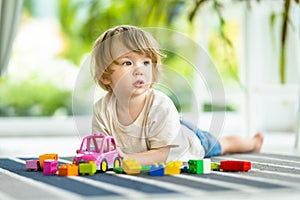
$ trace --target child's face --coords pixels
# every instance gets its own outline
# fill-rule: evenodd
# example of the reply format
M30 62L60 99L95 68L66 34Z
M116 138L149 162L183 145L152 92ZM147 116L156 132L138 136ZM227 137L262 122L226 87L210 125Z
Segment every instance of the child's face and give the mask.
M104 84L109 84L113 91L116 95L125 96L123 95L132 97L143 94L150 88L152 81L152 60L148 56L134 52L129 53L125 54L120 57L113 62L110 67L114 72L110 75L110 79L105 79L106 83Z

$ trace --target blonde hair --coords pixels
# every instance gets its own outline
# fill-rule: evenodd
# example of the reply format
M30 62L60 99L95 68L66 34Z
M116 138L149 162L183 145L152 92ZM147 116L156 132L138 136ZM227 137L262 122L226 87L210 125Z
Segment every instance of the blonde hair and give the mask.
M132 51L146 55L150 57L152 61L153 65L152 75L153 77L152 83L158 82L161 72L161 58L165 56L160 52L156 41L151 34L141 29L134 26L126 25L121 25L108 30L98 37L94 45L92 56L92 66L94 81L102 88L107 91L112 91L111 87L102 83L101 78L109 78L113 71L109 67L111 63L119 57L123 55Z

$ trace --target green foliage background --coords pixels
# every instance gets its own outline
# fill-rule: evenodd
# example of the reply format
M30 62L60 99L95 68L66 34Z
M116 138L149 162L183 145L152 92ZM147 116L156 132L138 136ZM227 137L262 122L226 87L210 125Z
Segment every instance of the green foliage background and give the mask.
M191 23L191 13L196 6L197 1L171 0L65 0L52 0L56 6L54 13L60 24L64 41L64 49L58 56L71 61L79 67L83 57L83 55L91 51L95 39L103 32L109 28L122 24L129 24L144 27L164 27L188 34L192 31L195 24ZM44 116L53 115L57 109L64 108L67 114L72 114L71 106L72 102L72 91L66 91L50 83L41 83L36 81L34 75L30 79L22 82L12 82L3 78L0 79L0 116L25 116L29 115L38 116ZM214 34L209 48L213 58L219 61L222 67L222 71L226 74L227 78L232 79L232 74L237 74L237 63L233 59L233 65L223 62L224 56L219 59L219 52L223 53L216 41L227 39L222 31ZM171 66L179 73L191 80L193 76L192 71L190 67L184 67L190 65L178 56L167 53L168 57L164 61L165 65ZM37 9L44 9L42 8L36 8L37 1L39 1L39 5L43 6L43 1L36 0L24 0L24 13L30 17L37 17ZM190 93L183 93L187 89L179 87L184 97L183 101L179 106L175 97L171 97L174 101L178 110L183 111L190 107ZM228 73L228 65L233 73ZM237 59L234 55L229 58ZM175 84L173 88L179 88ZM225 22L219 25L223 26ZM229 53L234 54L234 52Z

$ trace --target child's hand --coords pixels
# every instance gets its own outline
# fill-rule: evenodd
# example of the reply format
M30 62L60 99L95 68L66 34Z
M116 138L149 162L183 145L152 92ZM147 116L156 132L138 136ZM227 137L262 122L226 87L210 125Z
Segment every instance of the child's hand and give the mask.
M117 149L119 153L120 158L123 160L127 155L118 147L117 148Z

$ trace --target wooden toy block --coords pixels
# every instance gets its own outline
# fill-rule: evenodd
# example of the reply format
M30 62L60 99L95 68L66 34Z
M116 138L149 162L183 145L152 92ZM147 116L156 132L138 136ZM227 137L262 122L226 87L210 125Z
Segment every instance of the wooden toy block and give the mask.
M149 173L150 176L164 176L165 174L165 168L163 164L157 165L159 164L155 163L151 166Z
M39 164L39 160L26 160L26 169L29 170L38 171L40 167Z
M57 160L51 159L47 159L43 161L45 162L44 163L43 174L46 175L51 175L56 174L57 170Z
M180 174L181 170L182 162L180 161L175 161L177 162L172 161L168 163L165 167L165 174L167 175L171 175Z
M197 174L209 174L211 171L211 160L209 159L204 159L200 160L189 160L188 163L189 166L188 173Z
M78 166L77 166L73 164L63 164L59 166L58 171L58 176L77 176L78 174Z
M241 171L246 172L250 170L251 168L251 162L247 161L228 160L225 160L220 162L220 168L222 171L231 172L236 172Z
M122 168L126 174L136 174L140 173L141 169L141 165L134 159L126 159L128 160L123 160L122 167Z
M44 154L39 156L39 161L41 169L43 169L44 164L44 160L49 159L53 159L57 161L58 159L58 154Z
M96 168L96 164L92 161L88 162L90 163L80 163L79 166L79 173L82 175L88 174L91 175L95 174L97 170Z

